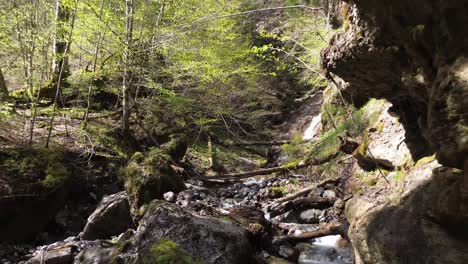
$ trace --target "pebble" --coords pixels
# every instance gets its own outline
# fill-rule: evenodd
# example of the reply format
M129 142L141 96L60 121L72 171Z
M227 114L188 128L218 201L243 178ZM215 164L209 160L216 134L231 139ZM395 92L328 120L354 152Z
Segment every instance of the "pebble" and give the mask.
M336 198L336 193L334 191L330 190L326 190L326 192L325 190L322 196L326 198L330 198L331 199Z
M163 196L166 201L170 202L174 202L175 200L175 196L174 192L165 192Z

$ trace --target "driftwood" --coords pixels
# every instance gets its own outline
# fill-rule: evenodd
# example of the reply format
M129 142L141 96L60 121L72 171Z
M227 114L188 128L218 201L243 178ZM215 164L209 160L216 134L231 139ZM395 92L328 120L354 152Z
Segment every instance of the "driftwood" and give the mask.
M296 244L302 242L306 242L312 239L325 236L332 235L340 235L345 238L347 238L347 229L345 225L337 222L331 222L321 227L317 230L300 234L294 235L290 235L280 236L274 237L273 242L274 244L278 244L287 243Z
M290 194L286 196L275 200L276 203L283 203L287 201L293 200L299 197L304 196L311 192L312 191L317 188L322 187L326 185L331 183L336 184L339 180L339 178L336 178L332 179L327 179L319 183L314 185L300 190L294 193Z
M278 216L292 210L309 209L320 209L320 210L331 207L334 203L336 199L333 199L321 197L301 197L295 199L291 201L286 202L273 207L269 213L271 218Z

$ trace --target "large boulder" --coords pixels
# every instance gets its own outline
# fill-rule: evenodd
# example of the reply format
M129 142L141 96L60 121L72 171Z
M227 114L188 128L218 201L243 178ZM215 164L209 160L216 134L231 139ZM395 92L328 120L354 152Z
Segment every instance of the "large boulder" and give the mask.
M124 232L129 228L133 226L132 218L131 218L129 205L127 196L125 192L121 192L104 197L94 212L89 217L86 225L81 235L82 240L106 239Z
M170 156L162 149L155 148L144 154L138 152L134 154L126 168L124 170L125 188L130 202L132 214L137 218L141 217L142 210L139 209L143 206L147 204L154 199L162 199L165 193L171 191L176 193L186 189L185 185L181 178L174 170L172 166L173 162Z
M142 259L149 258L150 251L155 251L161 243L176 245L185 251L189 252L195 259L199 259L206 263L214 263L218 264L225 263L254 263L252 255L252 248L248 238L248 232L242 227L215 219L209 218L202 218L195 216L175 205L162 201L155 200L148 206L148 210L141 220L135 236L135 243L140 253L139 258Z
M339 85L345 98L358 104L366 102L370 98L384 98L393 104L392 110L398 115L406 131L406 142L414 159L418 159L428 154L432 150L436 152L440 162L444 165L461 169L468 153L468 142L466 138L468 123L467 112L468 84L466 51L467 45L468 28L464 26L468 23L467 10L468 0L440 1L418 0L358 0L349 2L350 6L344 10L345 30L334 37L327 48L322 52L324 69L331 78L330 72L344 80L346 84Z
M391 264L416 263L442 263L451 264L468 263L468 198L461 187L463 180L462 172L446 167L440 167L436 161L432 161L428 158L419 162L415 167L396 177L400 172L393 172L388 175L391 185L387 186L377 185L363 195L356 196L346 203L346 217L350 224L349 235L355 249L356 264L385 263Z
M68 185L70 173L63 161L64 152L54 149L30 148L21 148L19 149L5 149L0 151L0 241L9 243L14 242L25 242L33 239L37 234L43 230L65 203L65 199L68 193Z

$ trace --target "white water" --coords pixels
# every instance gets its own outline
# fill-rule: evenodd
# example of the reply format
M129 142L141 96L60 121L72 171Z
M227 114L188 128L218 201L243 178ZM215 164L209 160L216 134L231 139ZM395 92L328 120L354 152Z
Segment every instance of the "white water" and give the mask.
M352 264L353 260L350 254L349 249L345 248L341 248L337 246L337 242L339 241L340 237L339 235L335 236L326 236L319 238L313 240L311 248L301 253L299 259L298 264Z
M315 135L316 129L319 124L320 124L321 120L321 113L313 118L310 124L303 134L303 140L308 140L312 139Z

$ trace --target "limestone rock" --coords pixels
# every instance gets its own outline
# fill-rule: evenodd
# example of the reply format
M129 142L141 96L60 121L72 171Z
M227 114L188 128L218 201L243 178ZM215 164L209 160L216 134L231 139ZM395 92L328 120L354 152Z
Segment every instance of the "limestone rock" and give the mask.
M71 264L73 261L73 255L72 248L70 247L61 247L63 248L59 248L50 250L38 251L36 255L32 258L25 263L27 264Z
M155 148L145 154L139 153L135 153L124 172L125 178L125 189L128 195L131 207L132 214L137 218L141 216L140 207L148 203L154 199L162 199L164 194L165 193L170 191L175 192L180 192L186 188L184 183L171 166L172 164L172 160L169 155L163 152L162 150Z
M194 216L188 212L172 204L162 201L155 200L149 204L147 212L141 220L135 236L135 244L139 248L139 252L145 252L151 247L155 245L162 239L173 241L175 243L184 250L190 253L194 258L203 260L207 263L253 263L252 251L247 232L244 228L214 219L210 218L202 218Z
M82 240L106 239L114 235L118 235L134 225L131 218L129 205L127 196L125 192L120 192L104 197L94 212L89 216L87 223L81 236Z
M346 203L346 217L350 224L349 235L355 249L357 264L368 263L445 263L449 264L468 263L468 245L466 224L468 223L468 203L462 194L460 186L463 179L462 174L445 167L438 167L437 162L433 161L428 163L420 164L406 173L401 182L392 187L384 193L374 194L370 193L360 196L356 196Z

